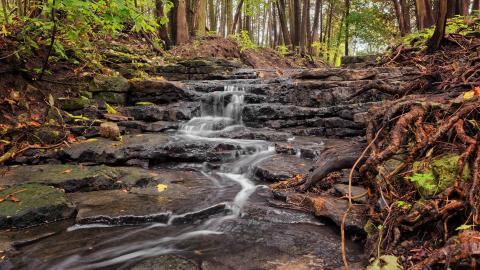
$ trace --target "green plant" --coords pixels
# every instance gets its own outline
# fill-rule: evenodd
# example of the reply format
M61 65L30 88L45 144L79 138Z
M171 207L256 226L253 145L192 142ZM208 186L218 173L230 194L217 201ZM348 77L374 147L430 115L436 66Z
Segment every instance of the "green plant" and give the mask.
M418 188L419 186L419 189L426 191L420 193L434 193L436 192L438 187L437 186L434 181L434 175L430 172L426 172L428 173L416 173L411 176L408 178L411 182L415 183Z
M248 31L242 30L240 33L235 35L231 36L239 45L240 47L240 51L242 52L247 49L257 49L257 47L251 40Z
M289 48L286 46L282 44L282 45L277 46L277 52L283 57L284 57L290 53Z

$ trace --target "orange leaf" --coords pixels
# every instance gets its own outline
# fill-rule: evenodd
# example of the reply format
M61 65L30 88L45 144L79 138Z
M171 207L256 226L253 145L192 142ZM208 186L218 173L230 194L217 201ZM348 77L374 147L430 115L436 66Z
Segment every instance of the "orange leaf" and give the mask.
M72 169L68 169L62 172L63 174L67 174L72 172Z
M76 137L72 134L69 134L67 137L67 142L71 143L77 141Z
M473 90L475 96L480 96L480 86L476 86L478 87L474 87Z
M40 114L32 114L31 117L32 120L38 121L40 118Z
M19 129L25 128L27 126L23 123L17 123L16 128Z
M9 199L13 202L21 202L19 201L21 200L16 197L12 195L8 197L10 198Z
M41 124L35 121L30 121L26 123L31 127L37 127L41 126Z

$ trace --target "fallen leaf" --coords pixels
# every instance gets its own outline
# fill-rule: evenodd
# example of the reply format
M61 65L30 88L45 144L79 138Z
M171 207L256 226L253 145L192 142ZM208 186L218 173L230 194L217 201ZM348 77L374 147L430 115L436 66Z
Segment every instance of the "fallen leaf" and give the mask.
M76 137L72 134L69 134L67 137L67 142L71 143L77 141Z
M466 100L472 99L475 95L475 93L472 89L472 91L465 92L463 95L463 99Z
M16 127L14 128L18 129L21 129L26 127L25 123L17 123Z
M66 174L73 172L72 171L72 169L67 169L61 173Z
M166 190L168 186L164 184L158 184L156 187L158 192L162 192Z
M12 195L13 196L9 196L9 199L13 202L21 202L19 201L21 200L16 197Z
M28 126L33 127L40 127L41 125L41 124L35 121L31 121L27 122Z

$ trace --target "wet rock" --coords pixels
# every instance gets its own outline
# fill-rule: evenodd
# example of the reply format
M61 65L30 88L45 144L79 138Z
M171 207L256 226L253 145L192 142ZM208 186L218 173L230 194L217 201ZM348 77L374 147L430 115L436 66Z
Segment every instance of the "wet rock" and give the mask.
M199 172L189 171L181 171L167 170L163 171L155 171L161 184L161 190L154 186L146 188L133 188L126 192L122 190L99 191L84 193L68 193L69 198L76 204L78 209L77 222L82 223L97 223L118 225L131 224L137 224L153 222L167 223L169 221L175 224L187 223L225 212L226 208L222 198L218 198L214 192L216 188L211 180ZM239 189L232 185L232 192Z
M345 69L338 69L325 68L321 69L309 69L304 71L299 74L294 76L294 78L301 79L315 79L332 80L332 78L333 77L339 78L341 80L353 81L354 80L364 80L373 78L377 74L374 69L357 70ZM333 79L334 81L339 79Z
M73 97L71 98L67 97L59 98L57 99L58 105L62 110L69 111L74 111L83 109L89 105L90 105L91 101L91 100L84 96L79 96L81 97Z
M131 116L136 120L151 122L162 121L177 121L188 120L195 116L200 115L200 104L193 102L181 102L163 106L150 105L144 106L138 106L130 107L125 109L127 114Z
M157 68L157 74L161 75L169 80L193 80L216 79L221 79L235 77L235 75L227 76L228 74L232 74L233 71L243 66L242 62L238 59L205 58L197 58L193 59L189 59L180 61L176 63L168 64Z
M271 182L275 182L285 180L293 177L297 175L303 175L307 173L312 165L312 161L300 158L296 156L286 155L276 155L274 156L262 161L255 165L254 170L254 174L259 180Z
M279 142L282 141L286 141L293 136L289 133L285 132L280 132L272 129L266 128L249 128L242 126L234 126L220 131L213 134L216 137L236 139L245 139L256 140L275 141Z
M135 135L124 135L122 142L114 142L101 138L96 139L82 143L74 144L71 147L63 149L55 154L55 158L66 161L89 162L112 164L123 164L131 159L138 159L149 160L151 165L167 162L212 162L233 160L236 156L244 151L239 143L231 142L225 142L212 140L196 141L185 139L172 140L168 135L162 134L139 134Z
M34 166L19 166L9 168L2 180L1 186L11 186L26 183L33 183L57 187L69 192L105 190L118 189L137 186L145 186L156 181L157 177L150 171L138 168L124 167L92 166L68 165L36 165Z
M20 228L38 225L63 219L72 217L76 211L72 204L69 203L64 192L57 188L35 184L25 184L16 186L3 190L0 194L0 198L6 199L0 205L0 228ZM12 201L13 197L17 202ZM12 197L7 198L8 194Z
M366 204L367 202L367 189L357 186L353 186L351 187L352 195L352 200L359 203ZM345 184L336 184L335 183L334 188L341 196L348 196L349 186Z
M93 80L90 85L89 91L92 92L115 92L120 93L127 92L130 86L128 80L123 77L119 76L118 76L97 75Z
M172 255L165 255L145 260L141 262L129 270L200 270L199 266L193 262L187 259Z
M131 81L131 86L129 92L129 101L132 105L138 102L151 102L157 104L166 104L176 102L181 100L186 101L191 100L191 95L184 90L179 83L174 83L166 81L154 80L141 80L135 81Z

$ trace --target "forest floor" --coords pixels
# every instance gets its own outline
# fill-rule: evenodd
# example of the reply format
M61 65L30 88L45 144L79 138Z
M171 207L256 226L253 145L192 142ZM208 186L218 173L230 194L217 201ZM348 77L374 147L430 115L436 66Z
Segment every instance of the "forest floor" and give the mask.
M350 182L355 169L363 176L362 185L368 188L368 222L366 227L366 250L369 257L377 257L377 264L385 264L389 258L383 254L396 256L406 269L420 269L442 265L475 266L480 249L480 235L477 230L480 216L480 37L473 35L449 35L440 51L428 54L415 47L398 46L378 64L386 67L416 67L420 74L409 83L399 86L386 84L379 79L362 87L351 99L370 91L379 91L395 97L371 109L366 132L367 148L347 164L352 168ZM0 38L1 55L0 60L0 163L14 164L21 159L23 153L30 150L54 148L88 140L91 126L100 126L98 119L108 120L122 118L110 104L120 107L124 104L125 80L154 79L161 81L178 80L206 80L239 76L234 71L244 68L254 68L268 76L284 76L284 70L317 67L321 65L293 56L284 57L269 49L243 49L234 41L210 37L178 47L168 52L157 53L140 37L132 39L125 36L114 39L99 41L95 51L98 61L94 68L88 63L74 64L68 61L56 61L47 65L41 77L47 53L47 48L37 50L27 58L18 56L18 44L13 35ZM323 191L310 180L314 178L313 172L304 179L295 178L275 188L318 194ZM104 87L106 78L119 76L124 79L107 82L108 87L116 87L111 96L92 95L88 89ZM73 114L80 109L85 109L93 99L101 100L92 111L83 110L81 115ZM350 189L346 198L349 202L342 224L349 211L355 207ZM320 180L330 177L326 168ZM80 132L74 131L80 124L83 128Z

